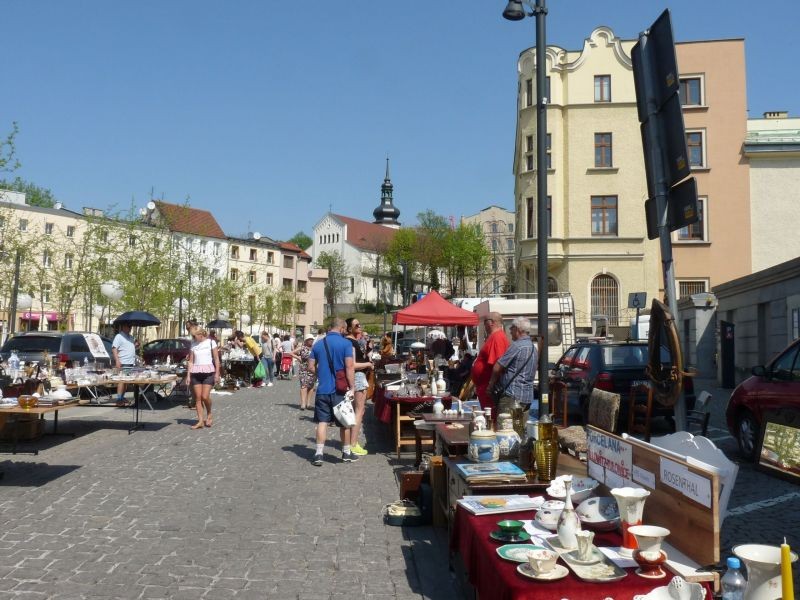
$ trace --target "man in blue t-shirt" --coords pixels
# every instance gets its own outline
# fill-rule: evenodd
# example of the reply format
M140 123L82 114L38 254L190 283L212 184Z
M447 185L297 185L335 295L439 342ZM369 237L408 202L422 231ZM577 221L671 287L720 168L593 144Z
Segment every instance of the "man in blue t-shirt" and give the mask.
M334 422L333 408L344 400L344 395L336 393L335 372L344 369L350 391L354 388L354 351L351 342L342 337L346 327L345 321L335 316L331 322L327 335L313 345L308 361L309 372L317 376L317 387L313 419L316 424L316 449L312 465L321 466L324 458L324 445L326 440L328 424ZM340 427L340 434L342 445L342 461L347 462L355 462L359 457L351 452L350 439L351 429L347 427Z

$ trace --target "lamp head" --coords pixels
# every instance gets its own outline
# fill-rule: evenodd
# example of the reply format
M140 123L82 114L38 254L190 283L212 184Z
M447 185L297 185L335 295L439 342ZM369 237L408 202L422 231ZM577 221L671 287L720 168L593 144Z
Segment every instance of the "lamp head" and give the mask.
M509 0L508 4L503 13L503 17L508 20L513 21L517 21L521 20L525 18L525 12L523 8L521 0Z

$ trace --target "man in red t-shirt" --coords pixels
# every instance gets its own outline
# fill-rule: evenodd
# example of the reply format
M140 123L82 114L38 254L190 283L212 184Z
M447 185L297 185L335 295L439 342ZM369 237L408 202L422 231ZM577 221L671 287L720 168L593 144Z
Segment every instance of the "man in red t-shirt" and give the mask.
M474 362L471 373L475 388L482 407L488 407L495 408L494 403L488 392L488 384L494 365L505 352L510 344L503 327L502 314L492 311L484 320L484 326L487 337Z

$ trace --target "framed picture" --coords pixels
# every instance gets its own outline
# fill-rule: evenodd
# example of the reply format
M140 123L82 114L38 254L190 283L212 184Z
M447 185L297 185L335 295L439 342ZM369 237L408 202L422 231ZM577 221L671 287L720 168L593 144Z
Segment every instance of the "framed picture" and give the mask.
M800 481L800 411L793 409L784 409L765 413L760 439L761 443L758 459L758 467L763 470L794 481Z

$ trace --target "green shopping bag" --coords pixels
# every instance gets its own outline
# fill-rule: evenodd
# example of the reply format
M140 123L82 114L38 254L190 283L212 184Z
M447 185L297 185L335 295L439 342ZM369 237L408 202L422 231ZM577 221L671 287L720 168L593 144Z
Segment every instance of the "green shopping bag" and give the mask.
M259 360L257 365L254 370L253 377L255 379L266 379L266 371L263 363Z

